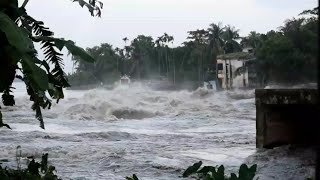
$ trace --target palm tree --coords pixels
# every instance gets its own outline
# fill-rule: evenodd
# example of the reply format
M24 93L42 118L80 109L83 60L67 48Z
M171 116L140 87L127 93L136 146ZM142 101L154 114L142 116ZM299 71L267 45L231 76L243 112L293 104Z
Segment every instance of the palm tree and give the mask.
M116 60L117 58L117 70L119 73L119 57L117 56ZM120 54L120 48L116 47L115 50L115 51L119 56Z
M213 65L211 66L215 66L217 63L217 55L222 54L223 52L224 42L223 38L225 27L223 27L221 22L217 23L219 24L215 24L213 23L209 25L207 37L208 39L211 52L211 54L213 57ZM216 82L216 87L218 87L217 80ZM216 68L212 67L214 70L214 72ZM217 76L217 72L216 75L216 79L218 79Z
M163 41L160 41L164 44L165 50L165 58L167 74L167 78L169 78L170 64L169 58L168 55L169 48L168 44L174 40L173 36L171 36L166 33L165 32L163 36L161 36L161 40Z
M126 45L126 43L129 39L126 37L122 39L125 43L125 45L121 52L122 52L123 58L125 59L129 59L131 55L132 48L131 47ZM128 73L130 73L129 71Z
M126 43L129 39L126 37L122 39L125 43L125 47L126 45Z
M120 67L120 71L122 75L125 74L126 74L126 69L125 66L126 68L125 64L126 66L125 62L126 64L125 58L125 54L124 53L125 49L123 48L122 50L120 47L118 52L121 64Z
M212 50L213 55L215 56L223 52L223 50L222 49L224 45L223 36L224 31L225 27L222 27L222 23L220 22L217 24L213 24L215 23L210 24L208 30L207 28L208 33L207 36L209 43L210 46Z
M173 67L172 66L173 72L173 83L175 86L175 72L176 74L175 70L175 66L174 53L174 48L172 47L173 45L174 38L173 36L169 36L168 35L167 40L169 44L171 41L171 45L172 53L170 57L172 58L168 59L169 63L169 68L170 66L170 59L172 59L172 63Z
M223 38L225 42L224 45L224 53L230 53L237 52L241 51L241 47L239 43L235 40L239 40L240 38L239 34L239 30L234 27L232 27L229 25L225 27L225 30L223 34Z
M166 48L166 56L168 65L168 69L167 74L169 77L169 72L171 68L171 62L170 64L171 60L170 62L171 57L173 57L172 53L171 55L170 53L170 49L169 49L170 47L169 48L170 42L172 46L174 39L174 37L172 36L170 36L166 34L167 45ZM173 61L173 71L175 77L175 74L175 68L174 70L175 66ZM175 78L174 76L173 80L174 78L174 85L175 83ZM169 50L169 54L168 53Z
M161 35L160 38L159 36L155 42L157 48L158 60L158 65L159 77L161 74L161 51L163 43L163 38Z
M251 31L247 37L242 38L241 42L240 43L243 48L246 47L250 46L251 47L254 49L255 49L261 46L261 36L260 34L255 32L256 31Z

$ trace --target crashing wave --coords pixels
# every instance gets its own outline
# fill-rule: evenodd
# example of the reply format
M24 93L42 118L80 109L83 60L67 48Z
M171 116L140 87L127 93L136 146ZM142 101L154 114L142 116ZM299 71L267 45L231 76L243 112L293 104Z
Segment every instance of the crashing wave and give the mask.
M121 109L117 109L112 111L112 115L119 119L142 119L154 117L162 114L158 112L154 112L156 113L145 111L147 110L137 109L123 108Z
M105 139L115 141L126 140L131 139L135 139L135 138L132 134L125 132L110 131L106 132L95 132L85 133L77 134L77 136L93 139Z
M203 98L201 97L206 97L213 94L213 91L211 90L206 89L202 87L199 87L199 88L192 92L191 96L194 97L199 97Z
M247 99L251 99L255 97L254 90L245 90L247 91L241 90L237 90L235 91L231 91L227 92L228 97L229 97L236 100Z

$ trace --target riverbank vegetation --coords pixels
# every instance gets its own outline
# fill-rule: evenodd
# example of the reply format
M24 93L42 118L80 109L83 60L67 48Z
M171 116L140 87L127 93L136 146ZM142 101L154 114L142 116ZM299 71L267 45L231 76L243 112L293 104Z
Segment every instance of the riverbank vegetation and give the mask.
M3 168L0 161L0 179L3 180L60 180L60 179L56 174L56 168L53 166L48 164L48 153L43 154L40 162L35 161L34 157L31 156L26 158L28 162L26 168L22 168L23 164L21 164L21 159L22 159L20 146L18 146L16 150L16 161L17 165L16 169L12 168L5 167Z
M235 173L231 173L230 176L226 175L225 171L225 167L223 165L214 167L215 166L203 166L201 169L202 163L202 161L198 161L200 162L195 163L191 166L190 166L183 172L182 177L182 178L193 177L194 179L201 180L253 180L256 174L257 169L257 165L253 165L249 168L246 164L242 164L240 167L237 176ZM127 180L139 180L138 176L134 174L133 173L132 177L126 177Z
M14 180L18 179L25 180L62 180L56 174L56 170L55 166L51 165L48 160L48 153L43 154L41 157L41 161L37 163L33 156L27 157L27 164L26 168L22 168L26 165L21 164L21 159L22 159L20 146L17 146L16 153L16 162L17 164L16 168L7 168L9 167L2 168L0 160L0 175L1 179L6 180ZM214 167L215 166L204 166L201 168L202 164L202 160L190 166L185 170L180 178L192 177L199 180L253 180L256 174L257 169L257 165L253 165L249 168L246 164L242 164L239 169L238 174L232 173L228 177L225 173L225 168L223 165ZM127 177L124 179L131 180L139 180L138 176L133 173L132 177Z
M89 63L81 61L76 57L73 58L76 68L75 73L68 76L69 80L72 85L100 84L111 84L120 79L120 76L126 74L130 76L134 79L167 79L173 84L183 83L186 81L193 81L201 85L203 81L212 80L215 78L215 65L218 54L223 56L226 54L240 52L245 48L252 47L253 49L252 55L256 58L256 64L255 68L258 73L258 78L265 83L277 82L282 83L288 83L311 82L316 80L317 71L316 66L318 47L317 39L318 35L318 8L304 11L295 18L289 19L277 30L272 30L264 34L253 31L246 37L240 37L239 30L230 25L225 26L220 23L213 23L209 25L207 29L199 29L192 31L188 31L189 35L186 42L177 47L173 47L174 37L165 33L157 38L146 35L140 35L129 42L128 38L123 38L125 46L122 48L115 47L106 43L85 50L98 60L94 63Z

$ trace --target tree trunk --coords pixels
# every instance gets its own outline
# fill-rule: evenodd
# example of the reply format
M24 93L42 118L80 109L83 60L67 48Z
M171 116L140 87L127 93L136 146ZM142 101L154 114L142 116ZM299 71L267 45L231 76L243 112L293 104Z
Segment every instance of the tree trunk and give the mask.
M173 58L173 83L175 86L175 76L176 78L175 73L175 62Z
M158 66L159 78L161 75L161 67L160 54L158 54ZM158 53L159 53L159 52L158 51Z
M200 83L201 80L200 79L201 74L200 67L200 59L198 56L198 86L200 87L201 86Z
M140 57L137 61L137 72L138 80L140 81L141 80L140 67Z
M117 72L119 72L119 58L117 58Z
M168 54L167 47L166 49L166 64L167 68L166 66L167 72L167 77L169 80L169 67Z

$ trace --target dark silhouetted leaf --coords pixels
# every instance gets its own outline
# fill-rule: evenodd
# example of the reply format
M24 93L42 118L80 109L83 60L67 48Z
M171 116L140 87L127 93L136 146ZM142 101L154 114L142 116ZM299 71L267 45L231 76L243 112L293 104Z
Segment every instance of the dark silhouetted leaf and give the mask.
M215 167L211 166L205 166L196 173L199 173L205 175L206 175L210 172L215 172Z
M191 175L192 174L196 173L201 166L202 165L202 161L198 161L200 162L195 163L191 166L187 168L183 174L183 177L187 177Z
M222 165L218 167L216 177L215 179L218 180L224 180L225 176L224 178L224 171L225 169L223 165Z
M11 106L15 105L15 103L14 96L10 94L4 93L2 96L2 101L5 106Z
M237 174L231 173L230 180L238 180L238 177L235 175Z
M89 62L94 62L95 60L92 56L87 53L84 49L77 46L76 46L74 42L69 40L70 41L65 41L65 47L69 50L72 55L77 56L83 60Z
M38 86L41 90L47 90L49 86L48 85L48 78L47 74L43 69L36 65L35 64L34 60L29 56L28 55L24 55L22 61L24 62L23 64L24 70L26 70L29 74L29 78L31 78Z
M33 51L33 44L31 40L22 28L18 27L10 18L9 16L8 16L4 13L0 11L0 30L5 33L8 40L10 44L21 52L24 53Z

